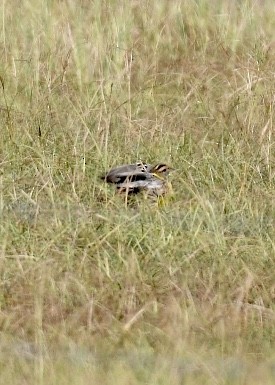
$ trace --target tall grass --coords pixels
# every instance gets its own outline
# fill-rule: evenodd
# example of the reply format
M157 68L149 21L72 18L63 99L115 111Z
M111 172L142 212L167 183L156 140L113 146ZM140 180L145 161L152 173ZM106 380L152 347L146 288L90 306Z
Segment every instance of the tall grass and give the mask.
M65 384L69 383L134 384L274 384L275 297L274 250L274 94L275 30L273 1L126 1L12 1L1 2L1 83L0 120L1 208L0 241L1 309L0 382L7 384ZM165 161L177 169L172 178L174 197L163 207L156 207L141 199L129 207L111 188L101 183L98 176L109 167L140 159L150 162Z

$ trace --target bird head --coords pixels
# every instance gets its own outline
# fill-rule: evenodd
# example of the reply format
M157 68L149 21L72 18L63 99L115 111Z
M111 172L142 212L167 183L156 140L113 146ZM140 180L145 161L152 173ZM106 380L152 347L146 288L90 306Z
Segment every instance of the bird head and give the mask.
M149 169L149 172L154 175L158 177L164 178L168 176L170 172L174 170L175 169L171 167L166 164L162 163L160 163L153 166L153 167Z

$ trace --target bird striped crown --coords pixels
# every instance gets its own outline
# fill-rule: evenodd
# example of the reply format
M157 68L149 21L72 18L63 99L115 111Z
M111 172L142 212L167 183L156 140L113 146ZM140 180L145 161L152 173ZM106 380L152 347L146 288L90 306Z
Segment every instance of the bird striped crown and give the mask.
M169 173L174 170L173 168L164 163L159 163L152 167L149 171L150 173L158 176L162 176L164 177L168 176Z

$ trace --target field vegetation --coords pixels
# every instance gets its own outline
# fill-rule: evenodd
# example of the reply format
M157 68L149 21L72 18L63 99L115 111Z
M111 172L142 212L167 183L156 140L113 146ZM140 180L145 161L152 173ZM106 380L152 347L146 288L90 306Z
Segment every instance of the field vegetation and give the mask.
M0 181L1 185L0 260L0 384L93 384L208 385L270 385L275 383L275 235L274 164L275 1L200 0L104 1L3 0L0 5L2 25L0 35L1 62L0 75ZM140 198L128 207L112 187L104 184L98 177L109 167L139 160L168 163L177 169L171 176L174 192L173 197L160 207Z

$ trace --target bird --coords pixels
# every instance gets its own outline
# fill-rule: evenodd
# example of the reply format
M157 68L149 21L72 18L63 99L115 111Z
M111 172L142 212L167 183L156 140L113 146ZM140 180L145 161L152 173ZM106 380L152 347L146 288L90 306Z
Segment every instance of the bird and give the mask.
M170 172L174 170L173 168L164 163L159 163L152 165L145 162L137 162L137 163L119 166L112 169L100 178L108 183L112 183L116 185L117 190L120 194L124 193L128 196L142 193L147 197L153 197L158 198L163 196L172 191L172 187L167 178Z

